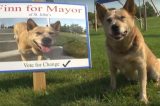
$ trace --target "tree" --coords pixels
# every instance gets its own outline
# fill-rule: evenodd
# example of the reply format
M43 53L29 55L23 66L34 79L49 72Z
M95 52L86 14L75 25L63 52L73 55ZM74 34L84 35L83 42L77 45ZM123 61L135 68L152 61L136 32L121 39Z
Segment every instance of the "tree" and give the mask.
M77 24L66 25L66 24L62 26L61 27L61 31L64 32L68 32L81 34L84 33L85 30L82 29L84 28Z
M69 32L69 25L64 24L66 25L62 26L61 27L61 31L64 32Z
M4 29L5 27L5 25L3 24L1 24L1 29Z
M151 17L156 15L155 11L152 6L149 2L146 2L147 12L147 16Z
M155 10L153 9L152 5L148 2L145 3L147 8L146 9L148 18L149 17L156 16ZM141 8L141 14L143 18L144 14L144 6L139 6L141 7L136 6L136 15L139 19L140 16L139 15L140 10L139 12L139 8Z
M95 17L94 13L90 12L88 12L88 18L91 25L94 26L95 21L94 17Z
M72 24L70 27L70 31L73 33L78 33L79 34L83 33L83 28L77 24Z

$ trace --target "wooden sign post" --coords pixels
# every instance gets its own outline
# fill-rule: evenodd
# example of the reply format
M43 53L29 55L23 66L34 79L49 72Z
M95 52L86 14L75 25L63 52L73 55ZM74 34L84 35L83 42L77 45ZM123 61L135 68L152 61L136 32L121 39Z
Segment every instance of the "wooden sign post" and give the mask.
M37 92L35 93L40 92L45 94L46 90L46 81L45 72L33 72L33 83L34 91ZM33 2L42 2L46 0L44 0L33 0Z
M45 93L46 91L46 83L45 72L33 72L33 83L34 91L36 92L40 92Z

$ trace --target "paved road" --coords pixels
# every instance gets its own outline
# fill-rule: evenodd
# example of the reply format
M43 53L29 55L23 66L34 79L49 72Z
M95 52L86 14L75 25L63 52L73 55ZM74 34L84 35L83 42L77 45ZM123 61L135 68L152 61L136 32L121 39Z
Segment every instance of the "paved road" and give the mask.
M17 49L17 45L14 39L13 35L13 31L11 30L5 29L7 30L0 30L0 60L1 62L8 61L21 61L20 55ZM63 47L59 46L54 46L53 48L52 46L52 51L46 54L45 53L45 58L48 59L52 59L50 60L57 59L72 59L73 57L68 56L63 53ZM31 55L31 60L35 60L35 56Z

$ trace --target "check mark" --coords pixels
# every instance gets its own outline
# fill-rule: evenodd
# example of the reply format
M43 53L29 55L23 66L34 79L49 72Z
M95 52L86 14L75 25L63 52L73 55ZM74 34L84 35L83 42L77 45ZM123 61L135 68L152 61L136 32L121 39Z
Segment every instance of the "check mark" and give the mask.
M65 64L61 64L65 67L67 67L67 65L72 61L70 60Z

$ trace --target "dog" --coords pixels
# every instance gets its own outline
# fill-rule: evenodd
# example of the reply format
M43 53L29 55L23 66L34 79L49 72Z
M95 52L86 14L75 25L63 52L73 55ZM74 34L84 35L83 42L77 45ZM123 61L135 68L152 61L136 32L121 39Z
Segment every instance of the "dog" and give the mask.
M116 89L116 73L119 71L123 73L128 78L126 79L135 80L139 80L140 88L140 101L141 101L147 104L148 100L146 91L147 81L147 76L153 79L159 83L160 75L160 62L148 47L145 42L143 37L141 33L135 24L134 19L135 13L135 9L134 0L127 0L125 4L122 9L109 10L104 6L98 3L96 5L97 14L99 19L102 24L106 37L106 41L107 53L109 60L110 77L111 77L110 83L112 89Z
M37 60L42 60L44 58L43 55L43 54L48 52L51 51L51 47L54 43L54 38L59 34L60 28L60 21L55 22L54 24L50 24L50 26L48 27L38 26L32 19L28 19L26 23L24 22L18 23L14 25L14 37L16 40L21 57L23 61L27 61L28 59L27 54L31 53L31 52L37 56Z

